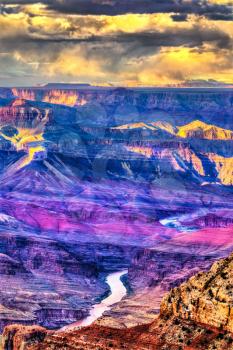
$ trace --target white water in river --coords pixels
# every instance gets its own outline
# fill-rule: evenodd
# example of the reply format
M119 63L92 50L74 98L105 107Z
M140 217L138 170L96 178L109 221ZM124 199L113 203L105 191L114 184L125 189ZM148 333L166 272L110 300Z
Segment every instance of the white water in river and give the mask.
M90 311L90 315L83 319L62 328L61 331L68 330L73 330L76 328L90 325L91 324L95 321L102 316L105 311L109 310L112 305L120 301L127 293L127 291L124 285L121 280L122 276L128 273L128 270L122 270L124 271L115 272L108 275L106 279L106 282L109 286L111 293L109 296L104 299L99 303L94 305Z

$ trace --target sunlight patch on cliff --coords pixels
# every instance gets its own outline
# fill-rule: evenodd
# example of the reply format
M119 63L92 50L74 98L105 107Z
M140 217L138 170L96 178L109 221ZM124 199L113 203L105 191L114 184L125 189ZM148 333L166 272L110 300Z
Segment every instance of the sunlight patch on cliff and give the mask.
M125 146L128 151L137 153L142 155L148 158L151 158L153 155L153 149L149 147L137 146Z
M50 90L45 96L43 99L43 102L47 102L55 104L63 104L69 106L82 105L86 104L87 101L84 98L80 97L78 92L77 91L57 90Z
M18 170L28 165L35 159L36 159L36 156L41 153L44 154L45 150L46 149L42 146L36 146L34 147L30 147L28 150L28 155L23 158L22 162L19 163L17 167L17 171Z
M2 136L7 140L11 141L17 151L24 150L28 154L18 161L16 166L16 170L18 170L24 167L29 164L35 159L37 154L40 154L44 156L46 154L46 150L42 143L43 143L44 139L42 133L38 134L36 134L36 129L18 129L18 134L16 134L11 137L8 136L1 133L1 137Z
M15 147L17 151L25 149L28 145L29 143L36 142L41 142L44 140L43 135L42 133L38 134L33 134L35 131L35 129L18 129L18 134L11 137L4 135L3 134L4 138L12 142L12 143Z
M221 128L214 125L204 123L204 122L197 120L194 121L186 125L182 126L178 128L177 136L181 137L182 138L190 138L188 137L206 139L212 140L214 139L221 140L232 140L233 138L233 131L226 129Z
M222 185L232 186L233 184L233 157L227 157L221 156L217 154L213 153L212 153L207 154L207 155L210 161L215 164L215 167L218 174L218 178Z
M16 171L23 167L29 164L38 157L38 159L44 159L46 156L46 149L43 144L44 140L43 134L45 126L48 120L49 116L49 110L46 110L45 116L43 118L41 112L37 109L38 114L36 119L38 122L36 128L18 128L16 133L12 136L7 135L0 130L0 135L7 140L11 142L14 146L17 152L22 150L26 152L27 154L17 162L16 167Z

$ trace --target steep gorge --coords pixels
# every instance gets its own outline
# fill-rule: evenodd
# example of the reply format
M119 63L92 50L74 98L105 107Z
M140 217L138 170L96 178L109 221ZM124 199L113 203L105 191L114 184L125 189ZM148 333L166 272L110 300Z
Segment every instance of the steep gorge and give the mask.
M60 333L48 332L44 329L37 327L9 326L4 330L3 339L3 350L54 350L58 349L69 350L79 350L84 349L93 350L102 349L153 350L229 350L233 349L233 323L232 309L233 253L227 258L215 262L208 272L200 272L188 281L173 289L162 300L159 317L149 324L125 329L115 329L105 326L93 325L74 331Z

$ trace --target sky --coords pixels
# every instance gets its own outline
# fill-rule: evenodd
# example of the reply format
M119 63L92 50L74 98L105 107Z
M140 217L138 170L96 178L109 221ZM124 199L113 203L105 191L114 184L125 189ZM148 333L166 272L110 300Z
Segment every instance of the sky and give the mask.
M184 80L212 79L223 82L233 83L233 0L45 0L0 0L0 86L26 86L54 82L87 83L100 85L141 86L179 84Z

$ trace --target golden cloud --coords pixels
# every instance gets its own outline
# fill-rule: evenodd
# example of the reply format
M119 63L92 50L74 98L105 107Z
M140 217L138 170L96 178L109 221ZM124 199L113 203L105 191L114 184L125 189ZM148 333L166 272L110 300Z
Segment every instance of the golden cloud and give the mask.
M12 13L5 15L0 15L0 40L3 39L2 49L4 53L8 50L14 60L30 66L31 71L46 77L53 77L58 80L62 77L67 79L100 82L111 81L127 85L142 84L146 85L165 84L180 81L184 79L214 79L232 83L233 78L233 72L230 48L220 48L211 43L205 43L202 34L207 29L224 33L233 40L233 27L231 21L212 21L204 17L190 14L185 21L174 22L173 14L127 14L115 16L102 15L98 16L61 15L47 10L45 6L38 4L36 5L25 5L20 12ZM125 34L174 32L178 30L185 32L191 31L197 27L200 37L201 47L191 47L188 43L166 47L162 45L151 49L151 52L144 56L138 57L126 57L123 49L115 42L114 38ZM98 48L87 40L93 38L108 39L109 49L105 43L101 53L101 42ZM46 50L42 49L36 40L41 40L41 44L48 42ZM213 3L224 4L230 1L209 0ZM56 41L61 43L56 52L53 45ZM86 41L85 44L79 43L78 39ZM0 69L3 56L0 55ZM21 44L17 43L21 40Z
M147 62L147 68L141 70L138 74L138 80L140 84L150 85L174 83L188 79L214 79L227 82L232 83L233 73L233 63L231 63L231 54L222 51L222 55L213 51L209 47L209 51L201 52L201 53L192 49L183 47L184 48L169 48L165 50L161 50L159 54L149 58Z

